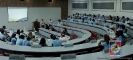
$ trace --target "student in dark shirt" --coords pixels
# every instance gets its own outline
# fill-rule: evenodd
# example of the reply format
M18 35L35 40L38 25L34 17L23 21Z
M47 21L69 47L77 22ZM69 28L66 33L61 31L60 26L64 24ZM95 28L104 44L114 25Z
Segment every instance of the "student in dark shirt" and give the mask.
M43 46L47 46L46 41L44 38L41 38L39 45Z
M51 26L53 25L49 25L49 30L52 31L57 31Z
M45 25L45 29L49 29L49 27L46 23Z
M66 35L70 36L70 35L67 30L68 29L64 28L62 33Z

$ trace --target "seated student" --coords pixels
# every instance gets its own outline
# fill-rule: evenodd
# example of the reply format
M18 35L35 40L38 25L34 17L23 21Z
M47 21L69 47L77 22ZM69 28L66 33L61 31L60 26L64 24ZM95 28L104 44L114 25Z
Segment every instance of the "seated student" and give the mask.
M122 16L121 20L120 21L120 22L125 23L125 16Z
M65 35L66 34L61 34L61 38L60 36L59 40L63 41L63 42L68 40L67 36L66 38Z
M93 18L92 22L93 20L92 24L94 25L97 25L97 23Z
M10 39L11 43L14 45L15 45L17 40L16 36L15 32L14 35L13 33Z
M3 29L5 34L7 33L6 26L3 26L2 29Z
M88 22L89 24L93 24L93 22L91 18L90 19Z
M84 19L87 19L88 17L85 13L84 15Z
M62 23L60 19L58 20L58 24L56 25L61 26L62 26Z
M18 35L20 35L20 29L18 29L16 33Z
M73 22L75 20L71 17L69 21L69 22Z
M31 46L32 45L29 40L31 39L27 38L26 40L23 40L23 44L21 45L26 46Z
M78 22L81 23L82 23L82 21L81 16L79 20L78 18Z
M29 31L28 36L31 40L33 36L33 35L31 31Z
M4 34L4 30L2 28L0 36L0 40L4 41L5 43L6 41L6 36Z
M34 35L30 41L32 43L36 42L37 41L39 40L37 39Z
M51 34L50 36L52 40L53 38L52 42L52 46L57 47L62 45L62 41L58 40L55 35L53 35Z
M127 29L125 29L123 30L123 34L127 39L129 36L127 33Z
M70 35L67 30L68 29L64 28L62 33L66 35L70 36Z
M23 41L25 37L23 36L25 35L20 35L19 38L18 40L17 38L16 45L18 45L22 46L23 45Z
M124 44L125 40L125 36L123 35L123 31L121 30L119 31L117 31L115 35L116 35L116 39L117 41L121 41L122 44Z
M122 25L118 25L117 28L118 26L117 31L123 30L122 27Z
M104 40L102 40L97 44L100 45L104 46L104 50L110 49L109 48L109 41L111 40L109 36L106 34L104 36Z
M103 14L101 18L102 20L106 20L105 16Z
M125 24L129 24L130 22L129 23L129 18L126 18Z
M26 36L26 35L23 30L21 30L20 35L22 35Z
M44 28L45 23L43 19L42 19L41 23L41 27Z
M88 16L88 18L91 18L92 17L90 13Z
M52 24L52 19L50 19L49 22L49 24Z
M39 45L43 46L47 46L45 38L41 38Z
M118 22L119 22L119 16L116 16L114 20Z
M111 22L110 27L110 29L114 30L115 27L113 22Z
M110 20L112 20L112 16L110 14L108 18Z
M108 27L108 24L105 20L103 26L106 27Z
M88 20L86 19L85 18L83 22L85 23L88 23Z
M67 21L70 21L71 17L70 19L70 16L68 16Z
M53 25L49 25L49 30L52 31L57 31L51 26Z
M48 24L45 24L45 29L49 29L49 28Z
M96 18L99 19L101 19L101 17L99 13Z

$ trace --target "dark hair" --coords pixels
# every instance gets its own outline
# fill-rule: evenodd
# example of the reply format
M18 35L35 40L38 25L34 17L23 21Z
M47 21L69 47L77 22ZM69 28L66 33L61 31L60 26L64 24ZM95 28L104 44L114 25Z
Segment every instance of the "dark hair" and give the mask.
M6 29L6 26L1 27L4 29Z
M46 42L47 41L43 38L42 37L39 44L42 46L47 46Z
M4 32L4 30L2 28L1 31L2 35Z
M49 27L46 23L45 26L46 26L45 29L49 29Z
M126 19L129 20L128 16Z
M21 35L20 34L20 29L18 29L17 32L17 34Z
M16 38L17 40L16 35L17 34L13 33L10 39L10 43L12 38Z
M106 23L106 19L104 22Z
M121 25L121 28L124 29L125 29L125 25Z
M22 33L25 31L21 30L21 34Z
M112 21L111 24L114 24Z
M61 34L62 37L65 37L65 34Z
M55 35L51 34L50 37L50 38L54 40L57 39Z
M117 37L122 36L124 38L126 37L123 35L123 31L121 30L119 31L117 31L116 34Z
M108 45L109 43L110 37L106 34L105 33L104 38L105 41Z
M96 22L94 21L96 20L92 19L93 22Z
M24 39L25 38L24 35L20 35L19 37L20 39Z
M35 38L34 34L32 37L33 38Z
M60 18L58 21L61 22Z

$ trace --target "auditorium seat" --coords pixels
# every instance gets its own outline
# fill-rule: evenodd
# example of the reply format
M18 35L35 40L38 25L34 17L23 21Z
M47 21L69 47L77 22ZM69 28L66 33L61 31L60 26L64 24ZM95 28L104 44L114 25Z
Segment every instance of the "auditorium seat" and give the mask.
M89 41L93 40L97 40L98 38L98 34L96 32L92 31L91 30L91 34L92 34L90 38L89 36Z
M0 54L0 56L4 56L4 54Z
M78 36L76 34L72 34L74 35L69 39L71 40L76 39Z

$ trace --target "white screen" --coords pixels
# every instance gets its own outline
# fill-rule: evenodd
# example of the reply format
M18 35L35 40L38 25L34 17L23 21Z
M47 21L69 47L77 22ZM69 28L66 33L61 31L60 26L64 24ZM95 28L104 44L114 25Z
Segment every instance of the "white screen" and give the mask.
M8 7L8 21L11 22L16 22L23 21L27 21L27 7Z

